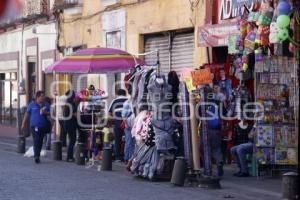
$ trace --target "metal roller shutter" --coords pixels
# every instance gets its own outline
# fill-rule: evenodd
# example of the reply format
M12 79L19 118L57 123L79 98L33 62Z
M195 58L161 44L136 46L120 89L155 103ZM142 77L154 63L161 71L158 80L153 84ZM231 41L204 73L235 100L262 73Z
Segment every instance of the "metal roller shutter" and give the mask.
M170 68L169 57L169 37L167 36L154 36L150 37L145 37L145 52L151 52L157 50L159 50L159 56L161 71L161 73L168 73ZM155 65L157 61L157 57L155 53L151 54L145 55L145 61L147 65Z
M161 73L167 74L171 69L179 73L182 68L189 67L193 67L193 63L194 41L194 33L192 32L187 33L175 33L172 39L171 45L171 49L169 51L169 36L160 35L150 36L145 36L145 52L150 52L154 51L158 49L160 54L159 56L161 67ZM149 54L145 56L145 60L146 64L151 65L155 65L157 60L155 52L154 54Z
M185 67L192 68L193 66L193 61L194 41L194 33L181 33L183 34L179 34L175 35L172 41L171 58L171 70L173 70L179 73L182 68L187 68Z

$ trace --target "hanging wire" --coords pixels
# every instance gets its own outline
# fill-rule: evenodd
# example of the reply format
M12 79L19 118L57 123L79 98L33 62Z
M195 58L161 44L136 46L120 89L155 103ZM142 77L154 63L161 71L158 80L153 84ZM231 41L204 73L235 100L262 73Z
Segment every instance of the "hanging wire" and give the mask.
M136 58L136 57L141 56L143 56L153 54L158 52L159 51L157 48L156 50L148 52L143 53L139 53L131 54L135 62L135 65L138 65ZM158 60L160 59L158 58L157 58Z
M140 56L153 54L158 52L159 51L157 48L156 50L148 52L143 53L139 53L133 54L132 55L136 56Z

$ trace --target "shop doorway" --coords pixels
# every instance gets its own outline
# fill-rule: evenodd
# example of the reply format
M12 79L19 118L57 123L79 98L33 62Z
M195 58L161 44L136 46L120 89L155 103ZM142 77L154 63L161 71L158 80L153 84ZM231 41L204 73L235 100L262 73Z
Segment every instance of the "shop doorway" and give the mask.
M27 77L28 83L27 82L28 87L27 96L27 101L28 103L34 99L37 88L36 75L36 62L31 62L31 61L27 63L28 69L27 73Z
M223 46L219 47L213 47L212 50L213 57L212 55L213 63L222 63L222 64L227 62L228 51L228 47L226 46Z

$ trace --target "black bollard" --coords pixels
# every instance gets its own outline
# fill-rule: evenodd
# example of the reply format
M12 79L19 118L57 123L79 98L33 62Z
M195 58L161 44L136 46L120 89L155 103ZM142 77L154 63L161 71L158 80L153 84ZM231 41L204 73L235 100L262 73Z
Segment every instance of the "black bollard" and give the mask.
M75 161L77 165L85 165L85 155L84 157L85 149L85 145L82 143L77 143L75 150Z
M282 186L282 190L283 194L282 196L284 200L294 200L298 199L298 173L294 172L288 172L284 174L283 173Z
M56 141L52 142L53 155L53 159L56 160L62 160L62 142L60 141Z
M103 153L101 166L101 170L104 171L111 171L112 169L112 150L109 148L105 148L107 149L103 149Z
M25 148L26 144L25 137L23 136L19 136L18 138L17 153L23 153L21 154L25 153Z
M171 183L177 186L184 186L185 178L186 177L187 165L186 160L183 158L177 158L175 162L174 167L172 173Z

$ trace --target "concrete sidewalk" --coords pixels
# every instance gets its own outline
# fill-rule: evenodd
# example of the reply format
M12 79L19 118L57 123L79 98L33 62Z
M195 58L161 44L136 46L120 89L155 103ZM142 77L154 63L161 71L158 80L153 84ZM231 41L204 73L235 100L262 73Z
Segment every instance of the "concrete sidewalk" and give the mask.
M248 177L242 178L231 176L235 171L235 165L228 165L224 167L224 176L220 181L222 188L221 190L210 190L202 189L195 187L188 187L178 188L180 192L180 190L185 190L190 191L198 190L209 193L215 194L224 198L247 199L281 199L281 178L270 178L258 179L255 177ZM11 151L16 152L17 144L17 140L9 138L0 138L0 150ZM123 176L133 176L128 172L127 172L123 163L113 163L113 172L118 173ZM52 160L52 151L47 151L46 158L41 159ZM26 149L27 149L32 145L31 139L27 138ZM99 169L95 166L90 169L96 171ZM67 156L63 153L63 159ZM54 162L59 166L60 162ZM83 171L85 168L83 165L82 167ZM64 147L64 153L66 150ZM165 184L170 184L166 182Z

